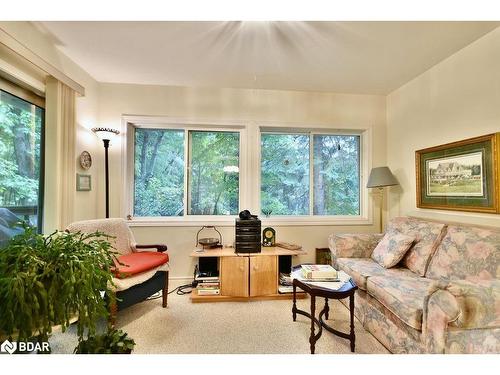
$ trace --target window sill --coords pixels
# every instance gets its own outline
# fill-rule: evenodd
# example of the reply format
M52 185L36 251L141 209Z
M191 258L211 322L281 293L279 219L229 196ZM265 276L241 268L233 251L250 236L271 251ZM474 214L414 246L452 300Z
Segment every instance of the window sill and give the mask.
M126 222L131 227L196 227L206 225L213 225L221 227L231 227L235 225L235 220L238 216L225 216L221 217L195 217L155 218L135 218ZM262 227L271 226L355 226L372 225L373 221L369 218L360 216L352 217L342 216L344 217L270 217L272 218L261 217Z

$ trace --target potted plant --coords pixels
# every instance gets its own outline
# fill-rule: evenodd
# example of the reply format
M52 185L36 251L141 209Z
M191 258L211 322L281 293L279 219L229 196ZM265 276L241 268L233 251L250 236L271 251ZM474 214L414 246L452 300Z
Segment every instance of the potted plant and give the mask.
M108 318L108 307L102 292L112 298L115 294L111 292L113 274L111 270L114 264L114 254L105 234L97 232L93 234L56 232L46 236L37 233L35 229L24 225L24 232L12 238L5 247L0 248L0 339L15 338L18 342L36 339L40 341L47 341L53 326L61 325L63 333L70 323L70 319L77 317L77 332L79 341L83 340L85 331L89 337L96 334L96 323L100 318Z
M85 339L81 339L74 351L74 353L81 354L130 354L135 346L135 341L131 338L126 333L121 330L112 329L110 328L106 333L97 335L90 335Z

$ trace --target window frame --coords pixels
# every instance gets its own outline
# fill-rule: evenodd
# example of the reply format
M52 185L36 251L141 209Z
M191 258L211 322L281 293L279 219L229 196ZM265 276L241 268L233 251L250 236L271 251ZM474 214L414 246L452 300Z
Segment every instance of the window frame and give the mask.
M342 218L357 218L361 216L362 206L361 202L362 188L361 182L362 168L362 148L361 133L344 131L342 132L336 131L310 130L303 128L304 129L286 131L278 130L274 131L268 130L260 132L259 144L260 148L259 158L259 212L262 214L260 210L262 182L261 180L262 172L261 168L262 168L261 160L262 154L262 134L287 135L307 135L309 140L309 186L309 214L305 215L271 215L271 218L292 218L296 217L309 218L313 217ZM314 135L323 136L355 136L359 137L358 167L359 173L359 210L360 214L356 215L318 215L314 214L314 170L315 166L314 159Z
M371 162L365 155L369 155L365 149L369 147L368 138L368 130L356 130L300 127L301 128L264 127L260 127L258 141L258 164L259 168L258 179L258 212L261 213L261 200L260 196L261 188L261 167L262 145L261 134L304 134L309 136L309 215L272 215L268 218L263 217L267 225L352 225L371 224L371 220L369 220L369 212L370 208L367 204L368 200L368 196L367 189L363 189L368 169ZM314 158L313 139L314 135L359 136L359 155L358 159L359 167L359 215L314 215Z
M125 140L122 144L122 153L124 160L122 173L124 184L123 200L120 202L122 217L127 218L133 212L134 160L134 128L138 127L176 129L186 127L192 130L240 131L240 156L239 199L240 209L247 209L258 214L263 226L360 226L373 224L373 205L369 197L370 192L365 187L372 163L372 128L365 126L352 126L341 128L323 124L319 125L315 124L256 121L221 121L199 120L161 116L146 116L122 115L122 128L125 134ZM360 153L359 157L360 169L360 215L339 216L329 215L275 216L267 218L260 213L261 155L261 132L281 132L286 134L291 132L342 135L355 135L360 136ZM197 227L203 225L215 225L229 227L234 226L235 215L223 215L219 216L207 215L186 215L171 217L132 217L128 224L132 227L160 227L164 226ZM314 176L311 172L310 178Z
M45 98L36 94L29 90L0 76L0 90L42 109L41 118L40 141L40 157L38 193L37 218L37 233L43 233L44 217L44 209L45 177L45 143L46 121L46 117Z
M247 185L246 176L247 153L246 148L246 128L241 124L233 122L228 123L201 121L188 121L180 119L176 121L159 121L152 118L142 118L138 121L126 116L126 148L124 152L127 156L126 170L124 174L126 178L125 209L125 217L131 217L134 224L154 224L161 225L165 224L187 226L191 225L196 226L214 222L220 224L233 223L237 215L192 215L188 213L189 171L191 156L189 152L190 144L189 131L221 132L239 132L239 194L238 201L240 210L249 204L242 198L248 194L242 194ZM133 216L135 196L134 192L135 178L134 167L135 145L135 129L168 129L184 131L184 169L183 198L184 216L147 216L139 217Z
M185 141L185 153L186 157L185 162L186 165L184 169L185 173L184 192L184 209L188 212L190 212L192 208L192 204L190 196L190 192L189 188L192 183L190 180L190 170L192 162L192 137L190 132L196 132L200 133L204 132L211 133L217 132L224 133L238 133L238 141L239 145L238 160L238 206L237 213L230 215L195 215L187 213L187 214L182 216L195 217L228 217L226 216L236 217L242 209L240 189L241 185L240 171L241 169L241 150L242 146L241 137L241 132L239 131L225 129L223 130L219 128L216 130L202 129L196 128L198 129L185 129L184 134L185 139L187 138L187 142Z

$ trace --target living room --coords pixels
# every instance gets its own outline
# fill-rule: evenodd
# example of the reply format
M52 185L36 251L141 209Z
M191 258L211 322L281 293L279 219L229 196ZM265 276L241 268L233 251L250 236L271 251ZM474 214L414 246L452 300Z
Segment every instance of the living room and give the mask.
M493 10L481 15L458 12L447 18L422 13L367 17L351 12L307 14L298 6L288 20L261 9L247 18L236 12L228 17L204 9L187 16L188 7L177 18L161 21L155 16L110 15L98 16L43 12L22 17L14 5L0 21L0 231L1 302L0 339L21 352L44 352L44 346L20 351L21 343L48 344L53 354L131 352L137 354L276 354L339 354L379 354L390 360L389 354L495 354L480 357L495 361L500 350L500 89L500 25ZM293 277L295 270L319 264L335 268L335 279L308 284ZM56 271L41 254L65 260ZM97 338L115 340L120 346L107 346Z

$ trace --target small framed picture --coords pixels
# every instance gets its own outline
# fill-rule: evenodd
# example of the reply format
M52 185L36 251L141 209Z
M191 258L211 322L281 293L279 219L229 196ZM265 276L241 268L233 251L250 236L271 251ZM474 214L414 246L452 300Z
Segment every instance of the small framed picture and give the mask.
M79 191L91 191L91 175L85 174L77 174L76 177L76 190Z

